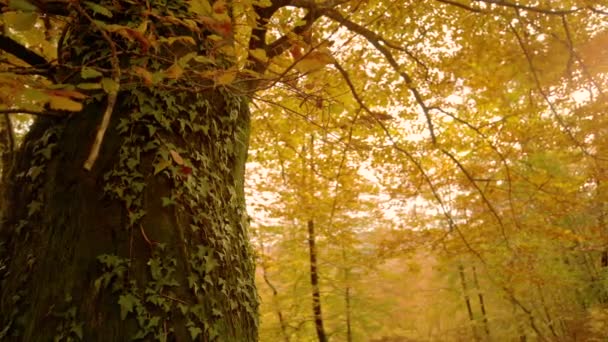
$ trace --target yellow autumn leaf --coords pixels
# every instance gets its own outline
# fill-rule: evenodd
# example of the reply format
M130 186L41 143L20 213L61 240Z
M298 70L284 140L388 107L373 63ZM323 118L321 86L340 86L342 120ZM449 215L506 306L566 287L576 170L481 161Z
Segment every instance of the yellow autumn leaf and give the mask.
M153 83L152 73L146 69L138 66L133 66L132 68L133 72L143 80L145 85L152 85Z
M261 49L257 48L259 49L250 50L249 53L252 57L259 61L264 62L268 61L268 58L265 50Z
M37 13L33 12L6 12L2 14L2 18L9 28L16 31L25 31L29 30L33 28L36 22L38 17Z
M184 69L176 63L172 65L163 72L164 74L167 78L176 79L182 76L184 72Z
M190 0L189 3L189 11L198 15L202 16L211 14L212 10L212 8L210 4L207 0Z
M230 69L223 71L216 75L215 81L216 85L226 85L230 84L234 81L236 77L236 73L237 73L235 69Z
M76 112L81 111L83 107L82 103L73 100L67 97L59 96L50 96L49 103L49 108L56 110L63 110L67 111Z
M170 150L170 153L172 158L177 165L184 165L184 161L183 159L178 152L174 150Z
M312 51L306 55L295 65L295 69L302 73L307 73L322 69L325 66L334 62L333 56L327 51Z

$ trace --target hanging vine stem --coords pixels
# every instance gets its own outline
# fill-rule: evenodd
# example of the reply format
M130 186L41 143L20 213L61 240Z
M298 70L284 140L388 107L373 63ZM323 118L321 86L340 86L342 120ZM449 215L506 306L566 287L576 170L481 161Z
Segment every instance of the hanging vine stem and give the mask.
M105 30L96 23L91 16L86 13L77 3L75 5L76 10L94 25L100 32L102 36L110 46L111 51L112 79L116 86L111 89L106 89L108 95L106 108L103 115L102 121L98 129L88 157L83 166L85 170L90 171L98 157L101 146L102 143L111 118L112 113L117 100L118 91L120 87L120 81L121 73L116 46Z

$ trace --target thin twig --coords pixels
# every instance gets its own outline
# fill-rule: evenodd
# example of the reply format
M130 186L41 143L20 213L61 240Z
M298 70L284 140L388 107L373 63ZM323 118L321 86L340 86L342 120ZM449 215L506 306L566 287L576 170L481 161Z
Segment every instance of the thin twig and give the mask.
M103 116L101 124L98 130L89 155L84 164L84 169L90 171L98 157L102 142L110 121L113 110L117 100L118 89L110 89L108 92L107 104ZM75 7L78 12L89 20L91 24L95 26L109 45L111 50L111 62L112 66L113 80L118 87L119 88L121 74L119 61L118 60L116 46L105 30L98 26L92 18L77 4Z

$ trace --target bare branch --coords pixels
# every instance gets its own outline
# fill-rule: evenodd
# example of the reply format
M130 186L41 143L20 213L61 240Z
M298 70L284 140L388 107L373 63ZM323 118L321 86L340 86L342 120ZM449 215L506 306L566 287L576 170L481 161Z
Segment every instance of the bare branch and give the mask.
M98 156L105 133L108 127L113 110L117 100L118 93L118 89L108 92L107 104L103 116L101 124L98 130L89 155L83 166L85 170L90 171L92 168ZM112 77L114 82L118 85L120 84L121 71L120 64L118 59L116 46L106 31L99 27L91 17L78 4L75 7L79 13L89 20L91 24L97 28L106 42L109 44L111 51Z
M11 38L4 35L0 34L0 49L15 56L29 64L35 67L39 68L43 68L47 69L50 64L45 58L33 51L27 48Z
M514 35L526 59L536 87L545 102L548 106L550 111L558 123L563 129L570 140L586 155L597 158L597 156L588 151L584 144L577 140L570 128L558 112L553 103L542 87L538 74L534 66L533 60L522 38L513 25L509 24L509 28Z
M418 89L414 86L412 78L405 72L400 70L400 66L392 54L384 43L384 39L374 32L347 19L337 11L332 9L324 10L324 16L334 20L350 30L359 34L365 38L369 42L382 54L391 66L401 77L405 81L406 85L414 97L416 101L422 110L426 120L430 133L432 142L436 144L436 137L430 114L429 108L424 101Z
M509 248L509 241L506 232L504 224L500 216L490 201L485 195L484 191L478 186L473 177L459 160L455 156L445 149L441 148L441 152L452 160L465 176L472 186L476 189L482 200L495 218L497 222L501 229L501 233L505 242Z
M266 38L267 30L267 24L274 13L281 8L289 4L290 0L276 0L272 2L271 6L266 7L254 6L254 10L257 16L256 23L256 27L253 28L249 42L249 50L262 49L267 50ZM265 67L261 62L250 57L250 61L255 65L254 71L262 72Z
M267 56L270 58L280 55L290 47L288 35L284 35L270 44L267 48ZM310 10L308 14L303 18L306 24L298 26L291 31L298 36L302 34L311 28L314 23L322 14L316 11Z

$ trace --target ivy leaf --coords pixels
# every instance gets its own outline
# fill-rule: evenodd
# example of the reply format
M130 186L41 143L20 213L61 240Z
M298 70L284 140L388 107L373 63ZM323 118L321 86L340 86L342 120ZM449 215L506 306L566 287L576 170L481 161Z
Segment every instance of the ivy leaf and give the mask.
M176 203L176 202L173 198L165 197L161 197L162 205L164 207L170 206L171 205L175 205Z
M160 261L157 257L152 259L148 261L148 266L150 267L150 271L152 278L152 279L157 280L162 276L162 266Z
M193 325L188 327L188 330L191 336L192 340L196 340L197 337L201 334L202 334L202 329Z
M120 311L121 311L120 315L122 320L125 320L126 316L131 312L132 312L134 307L138 304L139 300L134 296L129 293L125 295L120 295L118 302L120 306Z
M219 264L214 257L210 256L208 256L205 265L205 272L208 273L214 270Z
M168 167L172 165L172 162L169 160L161 160L160 162L154 165L154 175L156 175Z
M87 1L85 1L84 4L91 9L94 13L99 14L105 16L109 18L112 18L113 16L112 12L108 9L98 4Z
M40 210L42 206L42 203L39 201L33 201L28 204L28 216L31 216Z
M74 324L71 328L71 332L74 333L81 341L83 338L83 323L79 323L81 324Z

